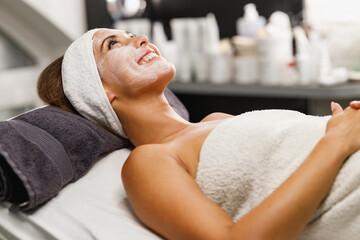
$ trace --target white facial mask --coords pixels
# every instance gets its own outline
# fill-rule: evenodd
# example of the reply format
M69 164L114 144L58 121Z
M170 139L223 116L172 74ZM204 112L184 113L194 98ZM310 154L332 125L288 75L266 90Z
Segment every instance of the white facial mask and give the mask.
M166 61L164 58L156 59L153 61L147 62L141 65L136 62L144 53L144 49L137 49L132 46L122 46L122 47L111 50L99 61L98 68L101 76L104 76L103 72L106 68L105 64L109 65L107 69L111 72L111 80L118 82L122 86L131 86L135 90L145 87L153 83L158 80L159 76L168 73L172 68L172 64Z

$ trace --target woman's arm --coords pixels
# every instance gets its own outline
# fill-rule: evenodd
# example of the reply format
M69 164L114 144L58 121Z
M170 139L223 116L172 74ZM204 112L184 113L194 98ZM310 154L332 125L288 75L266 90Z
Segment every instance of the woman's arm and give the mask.
M347 156L360 148L360 112L351 108L342 111L341 107L335 104L332 119L328 122L326 134L303 163L285 182L260 204L237 222L233 223L230 217L219 207L204 195L186 171L175 159L171 157L171 153L165 154L169 158L164 158L157 153L164 149L146 149L147 147L136 150L125 164L123 171L123 182L131 203L136 213L144 223L167 238L172 239L295 239L301 232L320 203L326 195L334 181L338 172Z
M176 158L164 148L154 145L145 145L135 148L125 163L122 170L122 175L123 183L131 204L136 214L142 221L146 225L168 239L190 240L195 239L214 240L212 239L226 240L230 229L234 223L228 214L204 195L194 180Z

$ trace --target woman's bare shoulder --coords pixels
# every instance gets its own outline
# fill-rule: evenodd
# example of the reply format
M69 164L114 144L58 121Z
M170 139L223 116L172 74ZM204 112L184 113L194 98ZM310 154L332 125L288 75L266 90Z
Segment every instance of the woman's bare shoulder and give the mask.
M131 154L129 155L129 159L137 159L142 158L140 159L149 158L166 158L168 159L174 157L172 153L173 151L171 144L165 144L147 144L141 145L132 150Z
M144 168L148 169L151 168L155 168L159 169L168 163L174 163L178 162L176 156L166 144L146 144L137 147L133 150L127 159L123 167L122 172L123 177L127 175L126 173L129 172L133 173L135 172L140 171Z
M225 113L217 112L213 112L215 113L212 113L208 115L199 122L213 121L218 120L223 120L228 118L233 117L233 115Z

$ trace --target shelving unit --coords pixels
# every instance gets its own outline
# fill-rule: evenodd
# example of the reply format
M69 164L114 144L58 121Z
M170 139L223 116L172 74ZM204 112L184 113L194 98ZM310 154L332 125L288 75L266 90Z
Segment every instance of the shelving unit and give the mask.
M197 83L189 83L171 82L168 87L184 102L191 115L196 115L196 121L213 111L225 111L234 114L238 114L245 111L267 108L282 108L291 109L314 115L326 115L331 113L329 105L331 101L337 101L345 108L351 100L360 99L360 83L354 82L331 86L312 85L306 86L277 86L255 85L225 84ZM210 107L205 105L217 105L216 110Z
M348 83L339 85L329 86L309 85L311 86L277 86L255 85L225 84L195 83L187 83L173 82L169 84L170 89L176 93L180 93L205 95L212 94L210 95L231 96L271 97L286 98L298 98L321 99L342 99L351 97L356 98L360 98L360 83Z

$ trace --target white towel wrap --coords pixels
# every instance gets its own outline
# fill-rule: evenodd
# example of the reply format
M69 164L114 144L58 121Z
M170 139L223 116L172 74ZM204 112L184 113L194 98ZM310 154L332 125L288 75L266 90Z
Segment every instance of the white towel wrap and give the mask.
M93 50L93 34L100 29L94 29L87 32L74 41L65 52L62 67L62 76L63 88L66 96L77 111L84 117L93 122L104 126L111 130L118 135L127 138L127 137L118 118L109 101L103 86L98 72Z
M201 150L196 181L204 193L226 211L236 221L249 212L267 197L291 175L306 158L318 141L324 134L329 116L323 117L309 116L295 111L273 110L246 113L224 121L211 132L205 141ZM327 196L312 217L299 238L303 240L320 240L324 239L331 240L343 239L352 240L360 238L360 151L358 151L345 162ZM328 159L320 159L325 162Z

